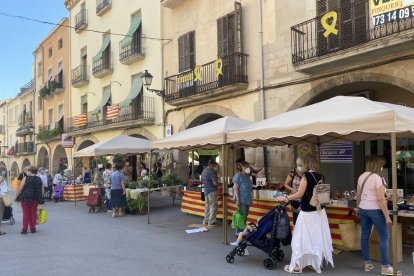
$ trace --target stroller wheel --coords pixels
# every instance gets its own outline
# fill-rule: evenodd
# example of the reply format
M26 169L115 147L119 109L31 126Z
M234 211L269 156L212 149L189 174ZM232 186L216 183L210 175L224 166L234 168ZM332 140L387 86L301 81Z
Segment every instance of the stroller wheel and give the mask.
M240 256L244 256L245 254L245 250L243 248L239 247L236 248L236 253Z
M275 249L274 251L273 249L271 256L278 261L278 262L283 261L285 256L283 251L281 250Z
M271 257L266 257L268 258L265 258L263 263L265 268L271 270L275 268L276 266L276 261L275 259Z
M228 254L226 257L226 261L229 263L233 263L234 261L234 257L232 255Z

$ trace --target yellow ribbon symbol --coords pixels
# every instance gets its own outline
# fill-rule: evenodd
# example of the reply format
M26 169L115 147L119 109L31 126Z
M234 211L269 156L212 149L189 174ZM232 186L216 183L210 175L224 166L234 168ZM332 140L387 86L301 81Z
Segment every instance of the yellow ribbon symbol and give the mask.
M202 81L202 66L199 65L195 67L194 72L194 81L198 81L196 80Z
M214 63L214 65L217 79L220 76L218 75L223 75L222 69L223 65L222 59L220 58L218 58Z
M335 35L339 34L338 33L338 31L335 27L337 22L337 12L333 11L331 11L327 13L321 18L321 23L323 28L326 30L323 34L324 37L328 37L331 33ZM332 18L332 22L330 23L327 22Z

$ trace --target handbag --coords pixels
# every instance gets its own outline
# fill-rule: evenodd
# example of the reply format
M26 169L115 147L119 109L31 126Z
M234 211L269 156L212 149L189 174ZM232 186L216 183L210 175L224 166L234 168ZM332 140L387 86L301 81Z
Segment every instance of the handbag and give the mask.
M242 231L245 229L246 225L246 219L242 214L238 208L233 214L232 218L232 222L231 227L234 229L238 229L236 230Z
M369 177L375 173L370 173L364 180L361 186L361 191L357 199L357 202L360 203L363 190L366 182ZM356 211L355 214L354 219L355 224L360 223L360 217L359 212ZM356 207L359 208L359 206Z
M10 192L8 192L2 196L3 202L5 206L6 207L10 207L12 205L13 201L12 194L11 196Z
M321 210L321 206L323 206L329 204L330 200L330 184L328 184L324 183L323 179L322 179L318 181L317 180L313 173L311 173L317 184L314 186L313 191L312 197L310 201L310 205L317 208L318 211Z

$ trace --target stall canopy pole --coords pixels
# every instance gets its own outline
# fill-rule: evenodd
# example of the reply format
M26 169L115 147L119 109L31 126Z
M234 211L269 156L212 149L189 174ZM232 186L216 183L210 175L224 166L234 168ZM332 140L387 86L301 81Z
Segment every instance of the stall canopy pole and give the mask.
M396 140L396 133L394 132L395 133L391 133L391 143L392 177L392 189L393 211L392 240L393 257L394 275L395 276L397 275L397 256L398 258L397 249L397 229L398 217L397 194L397 170L396 149L397 145Z
M223 212L223 228L224 244L228 244L227 237L227 203L228 187L227 183L228 171L228 151L227 153L228 146L226 145L222 145L222 154L221 158L223 166L222 176L223 180L222 187L222 192Z
M148 189L147 206L147 219L148 219L147 223L150 224L150 196L152 184L151 168L152 156L152 149L150 152L149 166L148 170L149 178Z
M192 151L192 155L191 170L191 177L193 182L195 181L194 166L194 161L195 163L194 159L195 161L194 155L195 153L193 149Z

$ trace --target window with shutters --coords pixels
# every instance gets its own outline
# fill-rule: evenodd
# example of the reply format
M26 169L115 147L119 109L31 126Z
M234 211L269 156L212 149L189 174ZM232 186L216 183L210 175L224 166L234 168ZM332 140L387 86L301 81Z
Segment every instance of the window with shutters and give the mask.
M317 0L317 6L318 18L320 18L329 11L336 11L338 14L338 19L335 27L338 31L338 35L334 35L332 34L325 38L322 34L326 31L322 26L320 19L317 24L318 34L318 55L323 55L342 49L348 48L367 41L367 34L368 6L367 8L368 1L364 0ZM329 21L328 24L333 22Z
M242 48L242 11L240 2L235 2L235 11L217 20L217 42L218 56L223 57L231 55L234 53L241 53L243 49Z
M81 113L84 114L82 113L87 113L88 109L87 95L83 95L82 97L81 95Z
M190 32L183 35L178 38L179 58L179 72L182 72L187 70L192 69L195 67L195 30Z

